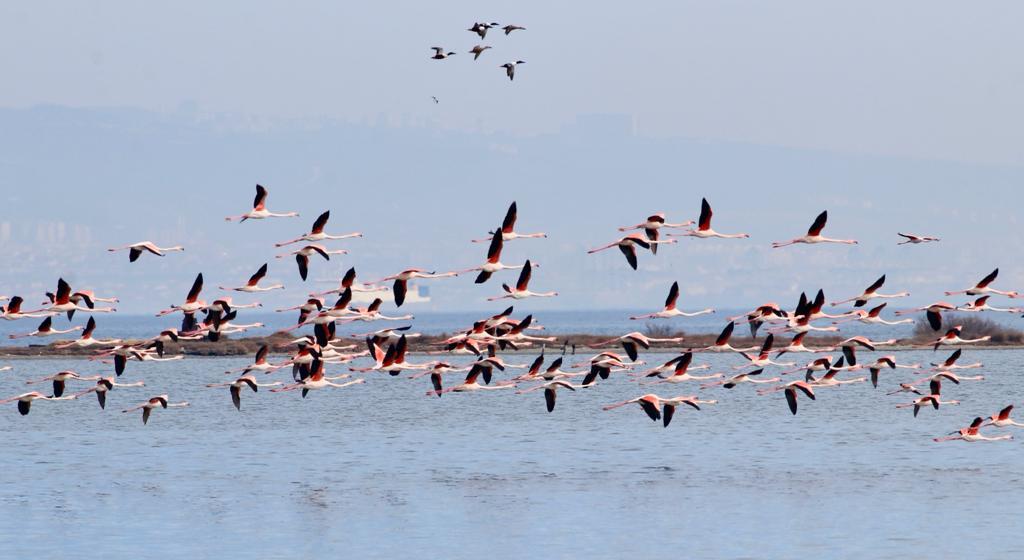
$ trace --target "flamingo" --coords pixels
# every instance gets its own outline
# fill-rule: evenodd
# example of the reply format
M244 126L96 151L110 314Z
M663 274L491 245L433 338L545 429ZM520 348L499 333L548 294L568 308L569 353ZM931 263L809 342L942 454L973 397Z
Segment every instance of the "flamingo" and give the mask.
M92 381L102 378L98 375L88 377L82 376L74 371L66 370L57 373L53 375L35 379L27 380L26 384L30 385L52 381L53 393L51 394L55 397L60 397L64 394L67 380Z
M557 291L543 292L532 292L528 288L532 275L533 264L527 259L521 270L518 280L514 288L506 284L502 284L505 295L488 298L488 301L495 301L508 298L513 299L525 299L531 297L538 297L543 298L556 297L559 295Z
M766 322L771 322L780 320L786 320L788 313L782 309L777 303L769 302L751 311L738 316L728 318L729 321L736 321L740 319L745 318L749 326L752 338L756 338L759 328Z
M324 229L330 217L330 212L329 210L322 213L315 221L310 231L292 240L276 243L274 247L282 247L300 242L314 242L333 240L340 240L363 237L363 233L357 232L339 235L332 235L324 233Z
M183 408L191 405L186 401L175 403L170 403L168 395L162 394L151 398L145 402L141 404L131 408L123 410L122 413L129 413L142 409L142 423L146 425L153 410L161 408L165 409L174 408Z
M524 394L543 389L545 398L548 413L552 413L555 407L558 389L563 388L572 391L576 390L575 386L568 382L560 380L555 380L523 390L519 391L515 394Z
M1014 405L1009 405L1001 410L1000 412L990 417L986 420L986 426L994 426L1002 428L1011 427L1024 427L1024 423L1018 423L1011 419L1010 416L1014 408Z
M625 401L605 406L603 410L608 411L637 403L652 421L657 421L662 419L661 404L661 399L656 395L652 394L648 394L640 397Z
M951 401L941 401L941 382L937 379L930 382L930 393L921 397L910 403L896 405L897 409L913 407L913 414L916 418L921 408L931 406L938 411L941 405L958 405L961 403L955 400Z
M63 349L73 347L79 347L81 348L93 346L114 346L119 344L123 341L120 339L95 339L92 335L96 327L96 323L95 318L90 317L84 330L80 338L64 343L55 345L55 349Z
M109 313L116 312L116 309L111 307L103 308L97 308L92 305L92 300L89 296L89 292L77 292L73 294L70 285L61 278L58 281L58 287L51 300L51 305L41 311L51 314L67 313L70 319L73 315L75 311L82 311L86 313ZM86 303L86 307L81 307L78 302L83 301Z
M987 295L978 298L974 301L957 308L958 311L977 312L987 311L1017 313L1024 311L1024 309L1018 308L1000 308L991 306L987 303L991 296Z
M403 336L407 338L418 338L422 336L422 333L416 333L408 332L413 327L410 325L401 327L385 328L373 332L349 335L353 338L363 339L368 338L372 339L375 344L392 343L397 343Z
M505 69L506 74L510 81L514 80L515 69L518 65L526 63L524 62L526 61L518 60L514 62L508 62L499 66Z
M271 364L266 360L269 353L269 347L266 343L259 347L255 355L255 358L253 363L242 368L224 371L226 375L236 373L247 374L252 371L261 371L268 374L280 369L285 366Z
M742 383L765 384L777 383L782 380L779 376L768 379L753 379L763 374L765 369L761 368L751 371L738 374L730 377L724 380L701 385L700 388L705 389L717 386L721 386L727 389L733 389Z
M30 411L32 402L36 400L52 401L71 400L75 398L73 395L59 397L55 396L48 396L38 392L33 391L5 399L0 401L0 405L16 401L19 413L23 416L27 415Z
M275 213L267 210L266 205L268 190L257 183L256 188L256 195L253 204L253 208L250 212L237 216L230 216L225 218L226 221L230 221L239 220L240 223L250 219L262 219L276 217L297 217L300 215L296 212Z
M526 28L518 25L509 24L501 28L504 30L506 36L512 32L518 30L526 30Z
M204 284L203 274L199 273L194 281L192 286L189 291L184 302L180 305L172 305L167 309L158 312L156 316L159 317L179 311L183 313L185 317L182 330L187 332L195 329L195 321L194 316L195 312L205 309L207 305L205 301L199 299Z
M891 326L903 324L910 324L915 322L911 318L894 321L889 321L881 318L880 314L888 304L884 303L868 311L860 310L855 310L848 320L854 320L864 324L877 324ZM837 322L833 324L839 324Z
M487 260L481 266L456 272L456 274L462 274L472 272L479 272L475 282L477 284L485 283L494 273L502 270L517 269L523 269L525 265L506 265L500 262L500 259L503 247L503 238L500 231L495 231L488 249Z
M965 294L970 296L993 295L1001 295L1013 298L1018 298L1019 294L1015 291L1004 291L991 288L990 285L995 281L999 274L999 269L997 268L973 287L965 290L955 291L949 291L945 292L946 296Z
M240 411L241 397L241 389L246 386L250 388L253 392L258 392L258 387L275 387L283 384L280 382L276 382L264 384L258 383L253 375L249 374L244 374L232 382L208 384L205 387L212 388L228 387L232 401L236 409Z
M517 204L514 200L509 207L500 229L503 241L510 241L515 239L536 238L548 238L547 234L542 232L526 234L521 234L515 231L515 226L517 219ZM472 242L477 243L491 242L492 236L485 238L472 240ZM487 235L493 236L496 231L490 231Z
M649 240L638 234L629 234L610 244L594 249L588 251L588 254L592 254L616 247L622 252L630 266L633 270L637 270L638 263L637 258L636 247L640 247L644 249L650 249L658 244L669 244L678 242L674 239L664 240Z
M773 243L773 248L780 248L796 244L813 244L828 243L856 245L859 241L853 240L833 239L822 236L821 233L826 225L828 217L828 211L823 211L815 220L805 236L796 238L786 242L779 242Z
M992 337L990 336L984 336L972 339L965 339L961 338L962 330L963 326L959 325L951 329L943 336L934 341L934 346L933 351L937 351L940 346L947 345L970 344L981 343L990 341Z
M589 345L592 348L601 348L616 343L620 343L632 361L636 361L638 356L638 347L643 347L645 350L650 348L651 343L661 342L670 343L678 343L683 341L684 337L659 338L649 337L639 332L634 331L613 339Z
M691 220L681 223L668 223L664 213L658 213L650 216L642 223L631 226L626 226L618 228L620 232L625 232L639 229L643 230L646 236L649 241L659 241L659 230L663 228L670 229L680 229L692 226L695 222ZM649 248L653 254L657 254L657 243Z
M410 376L410 379L417 379L423 376L430 375L431 381L434 391L440 399L443 389L442 378L446 373L462 372L469 371L472 367L457 368L446 362L436 362L431 369Z
M907 240L897 244L899 245L928 243L941 241L941 239L937 237L917 235L913 234L897 233L897 235L906 239Z
M521 321L513 326L506 332L496 337L496 341L501 345L509 344L513 345L523 343L529 344L533 341L548 343L557 341L557 337L540 337L528 335L523 332L531 326L533 320L533 316L529 315Z
M301 394L304 399L310 391L328 388L344 388L365 383L365 379L358 379L338 384L331 381L348 378L348 374L334 377L326 377L324 370L324 363L315 353L309 365L299 365L299 377L296 383L282 386L271 390L271 392L286 392L301 389Z
M408 281L412 279L430 279L450 277L454 277L458 275L456 272L436 273L438 272L427 272L423 269L411 268L392 276L386 277L378 281L370 284L377 284L392 280L394 281L393 288L394 300L397 307L401 307L404 303L408 287Z
M304 282L307 279L309 262L312 255L317 254L329 261L332 254L341 255L349 253L345 249L329 250L318 244L310 244L298 250L276 256L276 258L285 258L290 256L294 256L297 263L300 276Z
M427 396L441 396L442 394L454 392L472 392L490 390L499 390L516 388L514 384L510 382L503 382L492 385L481 385L479 382L480 375L485 372L485 368L479 364L474 364L467 375L463 383L447 388L437 389L427 392Z
M105 409L106 399L107 393L117 387L142 387L146 385L141 381L130 383L118 383L114 377L100 377L98 379L95 386L80 392L73 395L76 399L90 393L95 393L97 397L98 402L101 409Z
M220 286L220 290L241 292L248 293L252 293L265 292L285 288L284 284L275 284L270 286L262 287L257 284L266 276L268 269L268 263L264 263L255 274L253 274L245 285L237 287L228 287Z
M437 60L442 60L451 56L455 55L456 53L452 51L445 53L444 48L442 47L430 47L436 53L429 58Z
M904 365L898 364L894 355L890 355L880 357L873 363L866 366L870 373L870 379L873 387L877 388L878 384L879 374L883 368L896 369L918 369L921 364Z
M977 369L983 367L982 362L964 365L957 364L958 360L962 357L962 349L957 349L942 363L932 363L933 369L930 371L947 371L958 370Z
M317 297L310 298L304 303L300 305L287 308L276 309L275 312L284 312L296 310L300 312L298 320L294 328L300 327L305 324L310 315L315 311L319 311L323 310L324 304L324 300Z
M928 306L904 311L897 311L896 314L898 316L910 314L916 312L925 311L927 320L934 331L939 331L942 327L942 313L956 310L956 306L950 303L944 302L937 302Z
M692 364L692 353L683 353L673 358L662 364L640 373L633 374L633 377L661 377L663 373L676 371L676 364L685 359ZM689 365L689 371L704 370L712 368L707 363L699 366Z
M701 404L717 404L717 400L701 400L694 396L678 396L670 398L661 398L663 417L663 427L667 428L670 424L674 416L677 407L685 404L699 411Z
M864 377L847 380L841 380L837 378L837 374L843 370L843 358L840 358L832 368L831 367L821 379L815 378L812 372L808 372L805 377L805 382L814 387L837 387L845 385L862 383L868 380Z
M367 308L351 308L354 313L341 320L342 323L350 323L356 321L372 322L377 320L394 321L407 321L416 318L410 314L399 316L387 316L380 312L380 308L383 302L380 298L376 298Z
M830 355L812 360L804 366L782 372L781 375L787 375L801 371L806 371L807 375L813 372L827 371L833 368L833 356Z
M807 332L796 334L789 345L778 350L776 356L779 357L787 353L822 353L832 351L832 348L815 348L805 346L803 341L806 338Z
M911 384L918 384L924 381L941 381L943 378L957 385L964 381L982 381L986 378L982 375L968 376L959 376L951 371L942 371L930 374L918 379L911 381Z
M610 352L604 352L590 359L590 371L584 376L583 383L584 386L590 386L594 384L599 376L602 379L608 379L610 375L613 371L627 371L633 366L645 363L641 361L628 364L622 361L621 357L614 353Z
M660 311L640 316L630 317L630 320L661 319L666 319L674 317L693 317L702 315L715 313L714 309L708 308L700 311L692 312L684 312L676 308L678 298L680 292L677 280L672 285L666 299L664 308Z
M335 294L343 294L348 288L353 292L371 293L376 292L387 291L387 287L375 286L368 284L360 284L355 282L356 278L356 270L352 266L345 274L341 280L338 288L320 293L311 293L310 297L320 297Z
M688 381L704 381L724 377L721 373L705 376L695 376L689 373L689 367L693 358L693 352L686 352L676 363L672 375L660 379L650 384L671 383L680 383ZM660 373L654 375L661 377Z
M983 442L1004 441L1013 439L1012 435L1003 435L995 437L990 437L984 436L979 433L984 421L981 417L976 417L969 427L961 429L945 437L938 438L934 438L934 442L941 442L954 441L958 440L972 443L977 442Z
M64 330L56 329L52 328L52 316L46 316L34 332L22 333L16 333L8 335L10 339L16 339L32 337L43 337L66 334L82 330L83 326L77 326Z
M692 351L724 352L735 352L739 353L757 351L760 347L756 346L745 348L734 348L729 343L735 327L735 322L730 321L717 338L713 345L703 348L689 350Z
M686 237L695 237L704 239L711 238L734 239L741 239L750 238L749 234L744 233L734 234L724 234L714 231L711 227L711 221L713 212L706 198L703 198L700 216L697 228L685 231L686 232L673 236Z
M774 334L769 334L765 340L758 355L754 356L746 352L740 352L740 355L747 359L749 363L739 366L735 366L734 369L742 369L748 367L762 368L773 365L780 367L791 367L796 364L793 362L776 362L771 359L770 354L772 350L774 342Z
M813 388L810 384L805 381L794 381L787 384L768 389L758 391L758 395L765 395L781 391L784 391L787 402L791 413L795 416L798 411L797 391L802 392L804 395L812 400L816 400Z
M882 294L877 292L884 284L886 280L886 275L883 275L870 286L860 295L846 300L834 302L830 305L834 307L845 303L854 302L854 306L858 308L863 306L873 299L891 299L907 297L911 295L909 292L902 292L894 294Z
M26 318L43 318L52 315L51 313L46 313L41 310L37 310L29 312L24 312L20 309L24 301L22 297L18 296L14 296L9 299L8 304L0 307L2 313L1 317L6 320L16 320Z
M166 253L173 252L182 252L186 249L181 245L162 248L149 241L139 242L119 247L109 248L107 252L116 252L124 250L129 250L129 262L136 262L142 254L147 251L152 254L160 257L164 257Z

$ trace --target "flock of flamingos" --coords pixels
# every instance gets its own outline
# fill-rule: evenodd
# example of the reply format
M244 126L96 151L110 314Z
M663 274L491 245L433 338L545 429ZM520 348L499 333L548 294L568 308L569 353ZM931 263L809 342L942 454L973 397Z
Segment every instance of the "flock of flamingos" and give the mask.
M352 305L353 292L384 292L390 289L397 308L403 306L409 281L473 274L480 285L505 270L519 270L515 284L504 283L491 300L555 297L554 292L535 292L530 289L534 269L530 260L513 266L500 262L504 244L523 238L545 238L546 234L516 232L517 203L512 203L502 223L477 243L488 243L486 259L476 268L441 273L428 269L410 268L369 284L356 281L355 269L349 269L337 289L311 294L297 306L277 311L299 311L296 324L287 330L313 329L291 343L296 350L278 364L269 362L269 347L261 346L252 364L226 373L239 376L207 386L228 388L235 407L240 409L242 391L270 387L272 393L347 388L367 382L353 374L416 372L410 378L429 377L433 388L426 395L515 389L520 394L542 391L550 413L555 407L558 391L593 390L613 374L632 377L642 387L699 383L700 390L733 389L745 384L764 386L757 393L783 393L792 414L797 414L799 399L816 399L816 391L868 381L877 388L884 372L911 370L914 378L893 385L890 395L906 393L914 399L897 407L912 408L916 417L921 410L960 403L943 399L942 384L982 379L957 373L983 366L960 363L963 347L990 338L962 339L961 326L945 326L945 333L928 346L937 351L940 347L956 348L946 360L929 365L899 363L894 354L863 362L857 353L897 344L896 340L875 341L858 335L822 349L803 345L808 332L837 332L839 323L896 324L915 320L890 321L881 318L887 304L878 300L904 297L910 294L880 292L885 282L885 275L854 297L830 305L853 308L834 314L824 312L825 299L821 291L812 299L802 295L796 309L787 310L772 302L730 319L722 333L710 347L690 348L649 370L638 354L656 344L682 345L683 338L654 338L635 331L592 346L600 350L621 344L624 355L606 350L563 371L565 352L548 363L543 345L556 342L554 337L541 336L543 329L531 316L513 319L513 307L475 323L428 354L472 355L475 359L461 368L440 359L419 363L406 361L409 341L419 335L410 326L383 329L357 336L365 340L365 348L336 335L336 326L355 322L406 321L413 317L386 315L381 297L365 308ZM11 337L43 337L81 331L79 338L55 345L56 348L96 348L90 359L113 364L114 375L84 376L67 370L43 378L27 380L28 385L52 382L52 394L32 391L0 401L0 403L16 402L19 413L28 414L33 401L70 401L94 393L103 409L108 394L116 388L145 386L143 381L119 382L131 361L173 361L184 357L164 354L165 344L185 340L218 340L262 325L236 323L238 310L260 305L236 303L227 295L209 301L202 299L203 277L200 273L182 302L161 311L157 315L182 314L181 329L170 327L145 341L104 340L94 337L96 314L114 311L115 298L74 289L62 278L39 310L22 311L23 298L0 296L4 320L43 319L36 330ZM668 222L664 214L655 214L632 226L618 228L623 236L589 253L617 248L634 271L641 257L654 259L660 246L678 243L678 237L743 239L749 235L720 233L712 228L712 209L703 199L698 221ZM975 300L959 306L944 301L902 313L923 313L937 334L943 331L943 313L953 311L1021 312L1020 308L989 306L993 295L1017 299L1018 293L992 287L998 276L998 269L970 288L945 294L972 296ZM299 247L277 257L294 259L302 279L316 260L347 252L329 249L322 243L361 237L361 233L325 234L330 211L319 216L308 233L276 245L277 247ZM680 405L700 410L702 405L716 404L694 395L663 397L652 393L606 406L605 411L634 405L667 428ZM1012 405L989 417L977 417L966 427L934 441L1009 441L1011 435L982 435L982 428L1024 426L1011 419ZM856 244L857 240L824 237L828 214L822 211L804 235L773 244L776 249L796 244ZM736 354L738 364L730 374L693 375L709 365L693 365L694 356L704 352ZM225 219L235 221L298 217L298 212L271 212L267 207L268 190L258 184L252 210ZM630 319L645 320L684 318L713 312L710 308L691 312L678 309L679 283L672 284L662 310ZM148 253L159 257L185 250L181 247L159 247L148 240L109 250L127 251L131 263ZM224 293L252 294L284 288L284 285L261 285L268 266L264 264L242 286L220 287ZM123 412L142 411L143 424L154 410L187 407L187 402L172 402L168 395L157 395ZM742 349L730 345L730 338L737 323L748 327L754 338L762 326L767 325L762 345ZM539 356L529 364L506 363L498 352L541 345ZM53 328L53 319L78 313L90 316L85 327ZM900 233L902 244L939 243L936 237ZM290 381L260 382L256 372L263 376L290 369ZM93 381L95 384L82 391L66 394L66 384ZM785 355L811 354L807 363L779 360ZM328 375L326 367L347 364L349 373ZM776 335L792 335L788 346L775 346ZM509 370L523 371L500 381L492 378ZM453 374L462 377L456 385L446 381ZM785 381L787 375L802 373L801 379ZM827 353L841 350L838 360ZM355 367L354 362L364 359L365 366ZM325 298L338 296L333 306Z

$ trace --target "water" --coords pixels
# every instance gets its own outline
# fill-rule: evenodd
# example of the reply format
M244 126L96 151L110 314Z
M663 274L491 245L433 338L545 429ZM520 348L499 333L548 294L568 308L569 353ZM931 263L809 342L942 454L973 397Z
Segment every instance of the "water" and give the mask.
M115 389L102 412L92 395L73 402L36 402L29 416L20 418L13 403L0 408L0 430L8 436L0 461L0 537L7 557L64 558L90 551L108 558L167 557L234 557L611 558L679 555L696 558L835 557L853 558L924 557L926 546L947 558L1021 557L1024 541L1013 520L1024 514L1022 440L992 444L934 443L930 440L1020 399L1020 350L967 350L965 361L984 360L987 380L946 387L947 398L962 399L963 406L923 411L918 419L893 405L910 400L906 395L886 397L884 388L912 377L908 371L886 372L882 389L859 385L820 390L817 402L802 401L799 416L791 416L781 395L756 397L752 386L704 391L701 396L722 401L699 412L681 409L669 430L649 421L636 406L604 413L600 406L648 392L624 377L614 377L594 389L560 393L555 413L545 412L542 394L516 395L511 391L426 397L429 381L371 375L366 386L316 392L303 401L298 394L244 393L241 413L232 408L226 389L204 389L203 384L225 380L222 370L246 364L246 358L190 358L177 363L132 363L125 379L146 381L148 387ZM24 379L72 367L84 374L102 371L82 360L14 360L15 371L0 374L0 396L25 392ZM138 413L120 414L121 409L163 392L192 403L191 408L156 411L145 428ZM723 369L738 364L734 356L699 357ZM696 384L657 389L664 396L696 392ZM932 359L931 352L901 352L900 361ZM527 362L530 356L510 356L508 361ZM650 363L668 357L648 353Z

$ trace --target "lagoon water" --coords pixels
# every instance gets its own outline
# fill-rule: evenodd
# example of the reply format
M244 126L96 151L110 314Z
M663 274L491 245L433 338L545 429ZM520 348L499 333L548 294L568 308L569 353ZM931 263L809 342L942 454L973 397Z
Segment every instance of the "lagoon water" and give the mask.
M244 392L241 413L232 408L227 389L204 389L203 384L225 380L224 369L246 364L247 358L190 358L176 363L131 363L123 380L145 380L147 387L115 389L102 411L92 395L70 402L36 402L27 418L18 415L12 403L0 410L0 429L7 439L0 455L0 538L6 557L63 558L91 555L109 558L167 557L342 558L612 558L635 557L744 558L1021 557L1024 541L1016 522L1024 513L1024 439L994 444L934 443L930 440L1021 399L1019 366L1024 353L1016 350L968 350L964 360L984 360L986 381L947 386L944 393L964 404L923 411L918 419L893 405L910 400L907 395L885 397L885 389L914 376L905 370L884 373L884 386L857 385L820 390L817 402L801 401L799 416L791 416L781 395L757 397L752 386L702 391L701 396L722 401L701 411L681 410L668 430L652 422L635 406L604 413L600 406L649 392L620 375L593 389L560 393L557 409L548 415L541 394L517 395L510 391L425 397L430 382L371 373L365 386L314 392L304 401L297 393ZM24 380L70 368L87 375L106 371L82 360L11 360L16 370L0 374L0 396L25 392ZM120 410L163 392L192 403L190 408L155 411L148 426ZM734 356L699 356L719 371L737 364ZM698 392L695 384L656 388L664 396ZM931 352L904 352L900 361L933 359ZM509 362L528 362L532 355L508 357ZM650 363L670 356L646 354ZM265 378L284 380L284 372Z

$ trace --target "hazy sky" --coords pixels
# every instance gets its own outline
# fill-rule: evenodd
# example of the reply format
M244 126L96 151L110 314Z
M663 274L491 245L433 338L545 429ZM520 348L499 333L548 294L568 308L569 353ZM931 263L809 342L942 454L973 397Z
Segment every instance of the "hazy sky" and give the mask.
M1024 289L1020 212L1024 205L1024 120L1018 106L1024 95L1024 40L1017 31L1024 4L993 2L977 5L933 2L863 3L848 8L824 2L682 2L581 9L548 2L518 2L483 12L479 3L304 3L301 8L280 4L175 2L173 9L131 2L5 4L0 10L0 203L6 211L0 218L0 294L40 294L64 275L76 285L123 296L122 311L143 312L180 300L197 272L204 271L209 286L239 284L266 260L271 262L270 280L285 282L289 291L261 297L268 305L291 303L355 265L367 281L412 266L443 270L466 268L483 262L485 247L466 243L499 223L509 202L519 200L522 230L547 230L552 238L510 243L505 262L540 261L534 289L561 291L558 300L523 304L527 309L658 307L671 281L681 280L686 308L751 306L771 299L792 305L800 291L824 287L832 298L850 297L887 272L892 291L912 290L915 305L940 300L942 290L966 287L999 265L1004 289ZM684 241L629 271L617 251L589 257L585 250L616 238L615 228L663 210L673 219L696 218L702 195L715 204L717 229L752 233L751 241ZM310 283L299 284L293 262L275 260L272 243L302 233L325 208L333 211L331 231L362 230L368 237L342 245L353 255L314 265ZM481 288L464 279L431 283L435 309L491 309L483 300L516 274L507 273ZM860 247L801 247L772 252L769 242L801 235L822 208L832 213L828 234L862 239ZM271 187L271 209L301 211L301 220L225 225L223 216L246 210L258 181ZM142 239L188 246L187 253L130 265L104 248ZM475 19L522 24L527 31L487 37L493 48L474 63L465 51L478 41L466 29ZM938 247L896 247L898 229L941 235ZM497 65L512 59L527 60L511 84ZM460 52L451 61L428 60L434 44Z
M641 133L743 141L766 144L968 161L1024 163L1024 58L1024 34L1019 33L1024 4L1014 1L971 2L931 0L842 2L804 1L708 1L575 3L525 0L498 4L463 1L427 2L203 2L187 0L160 5L149 2L6 2L0 9L0 66L3 70L0 106L19 107L48 103L76 106L128 106L164 110L192 102L204 110L265 116L367 118L395 114L451 127L528 132L554 131L580 113L634 114ZM524 25L529 29L506 37L496 32L484 42L494 46L475 63L466 52L478 39L465 29L476 19ZM527 61L514 84L508 83L498 65L517 58ZM460 52L453 60L429 61L429 47L437 45ZM443 101L434 107L431 94Z

